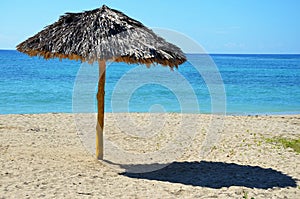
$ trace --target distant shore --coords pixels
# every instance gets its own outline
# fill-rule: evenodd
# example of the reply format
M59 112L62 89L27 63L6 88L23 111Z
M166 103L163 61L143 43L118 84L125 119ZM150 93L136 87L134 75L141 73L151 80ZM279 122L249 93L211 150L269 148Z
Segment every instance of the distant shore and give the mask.
M221 117L208 114L184 114L172 113L160 114L138 113L105 113L105 139L119 145L122 149L132 153L143 154L162 150L164 146L170 144L177 132L195 133L188 141L188 146L178 159L167 167L161 170L143 174L118 173L113 167L95 160L94 156L89 152L80 136L85 127L78 123L81 119L77 114L57 113L47 114L16 114L0 115L0 198L21 197L39 197L52 198L71 197L80 198L84 196L98 198L139 198L143 197L162 198L197 198L206 197L229 198L242 198L246 196L250 198L297 198L300 194L300 155L291 149L270 143L265 140L277 137L292 138L300 138L300 114L291 115L245 116L238 116L232 115ZM200 153L204 141L214 128L218 128L218 138L209 149L209 153L201 158ZM105 158L112 161L114 151L107 147L105 151ZM174 143L174 154L179 150L180 143ZM165 157L174 155L166 152ZM94 126L87 125L91 130Z

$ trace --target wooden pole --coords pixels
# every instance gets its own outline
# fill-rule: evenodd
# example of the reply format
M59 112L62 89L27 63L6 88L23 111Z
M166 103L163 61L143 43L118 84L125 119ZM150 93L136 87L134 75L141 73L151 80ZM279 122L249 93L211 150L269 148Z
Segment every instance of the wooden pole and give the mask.
M99 75L98 90L97 95L98 113L97 118L96 137L96 158L102 160L103 158L103 139L104 119L104 99L105 93L105 75L106 65L105 60L100 60L98 61L99 67Z

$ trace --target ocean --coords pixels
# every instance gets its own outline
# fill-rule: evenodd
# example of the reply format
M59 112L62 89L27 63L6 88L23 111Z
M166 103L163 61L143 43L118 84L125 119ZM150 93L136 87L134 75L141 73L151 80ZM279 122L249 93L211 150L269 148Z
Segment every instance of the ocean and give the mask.
M162 67L158 65L148 68L143 65L130 65L123 63L107 62L105 96L105 112L172 112L195 113L224 113L233 115L276 114L300 114L300 55L282 55L278 54L270 55L253 55L215 54L209 55L187 54L188 61L172 71L167 67ZM96 112L96 100L98 69L98 64L90 65L76 61L52 59L47 60L37 57L31 57L13 50L0 50L0 114L16 114L62 112L68 113L77 112Z

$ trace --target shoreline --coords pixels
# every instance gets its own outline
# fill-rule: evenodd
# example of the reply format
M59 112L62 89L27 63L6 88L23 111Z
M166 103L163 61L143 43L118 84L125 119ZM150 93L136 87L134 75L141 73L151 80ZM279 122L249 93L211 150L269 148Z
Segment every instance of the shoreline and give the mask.
M151 152L162 151L163 147L171 142L173 151L157 156L171 158L176 151L182 153L170 165L158 171L140 174L120 173L113 166L97 161L85 146L75 121L83 121L80 117L76 118L75 114L49 113L47 114L22 114L0 115L0 162L1 166L0 177L0 197L6 198L15 197L43 197L47 198L60 197L72 197L79 198L85 195L97 198L117 197L122 198L146 197L159 198L196 198L207 197L230 198L241 198L247 194L249 198L297 198L300 194L300 155L288 148L266 142L265 139L280 136L291 138L300 138L300 115L260 116L228 116L222 117L223 128L219 129L219 137L215 144L205 156L199 156L206 136L215 128L211 115L199 114L178 114L165 114L123 113L117 114L105 113L105 139L112 141L123 149L134 154L147 154L143 157L152 156ZM125 156L118 156L117 151L110 150L109 146L105 146L105 160L112 160L116 156L123 166L132 166ZM187 145L183 142L177 143L172 141L176 133L189 133L194 131L193 135L188 141ZM133 165L141 166L147 160L137 159ZM154 159L154 163L162 162L166 159ZM180 145L183 143L185 151L180 152ZM88 123L88 128L92 129L94 135L94 126ZM90 114L92 119L96 114ZM220 118L216 117L218 123Z
M246 113L242 114L236 113L211 113L196 113L188 112L184 113L180 112L104 112L104 114L132 114L130 113L137 114L180 114L184 114L203 115L211 115L230 116L275 116L287 116L292 115L290 116L300 115L300 112L279 112L259 113ZM41 112L37 113L0 113L0 115L32 115L51 114L97 114L97 112L90 113L84 113L66 112Z

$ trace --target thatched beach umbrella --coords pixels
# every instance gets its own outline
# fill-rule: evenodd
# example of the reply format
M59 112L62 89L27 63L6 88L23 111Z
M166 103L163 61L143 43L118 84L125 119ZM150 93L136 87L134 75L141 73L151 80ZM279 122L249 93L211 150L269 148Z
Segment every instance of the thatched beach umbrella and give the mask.
M17 50L32 56L41 56L46 59L53 58L67 58L73 60L79 60L91 63L98 61L99 65L99 78L97 98L98 102L98 121L96 129L96 157L103 160L103 138L104 116L104 94L106 61L108 60L117 62L138 63L149 65L155 63L171 67L176 67L186 61L186 58L182 51L176 46L167 42L141 23L116 10L108 8L104 4L101 8L80 13L67 13L59 18L59 20L53 24L48 26L37 34L18 45Z

